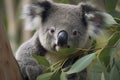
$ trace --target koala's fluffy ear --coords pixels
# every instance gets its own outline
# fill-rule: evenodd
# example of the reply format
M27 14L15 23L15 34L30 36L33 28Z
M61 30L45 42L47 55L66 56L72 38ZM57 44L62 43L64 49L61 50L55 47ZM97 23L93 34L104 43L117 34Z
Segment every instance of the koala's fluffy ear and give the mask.
M107 13L100 10L99 10L91 5L92 4L84 3L80 3L80 7L82 11L82 17L84 24L85 22L88 27L88 33L91 37L96 38L97 38L97 36L101 33L104 28L113 24L117 24L116 23L112 16Z
M22 17L25 21L25 29L28 30L32 30L36 29L42 25L42 22L44 22L49 13L48 13L51 7L51 5L52 1L46 0L37 0L37 1L27 4L23 7L22 16Z

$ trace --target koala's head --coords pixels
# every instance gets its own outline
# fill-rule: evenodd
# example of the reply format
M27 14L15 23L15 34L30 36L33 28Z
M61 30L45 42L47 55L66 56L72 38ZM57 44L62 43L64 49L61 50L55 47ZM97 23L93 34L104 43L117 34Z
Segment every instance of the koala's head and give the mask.
M95 39L101 32L104 27L108 24L106 20L106 18L111 16L102 11L97 9L89 4L83 3L77 4L79 5L74 5L57 3L49 1L43 0L45 1L39 0L41 1L38 1L29 5L27 5L27 10L23 12L26 14L26 18L28 22L29 25L35 26L39 27L39 39L41 44L46 50L54 52L58 51L63 48L68 48L73 47L78 48L84 48L87 43L88 45L88 41L89 37L93 38Z

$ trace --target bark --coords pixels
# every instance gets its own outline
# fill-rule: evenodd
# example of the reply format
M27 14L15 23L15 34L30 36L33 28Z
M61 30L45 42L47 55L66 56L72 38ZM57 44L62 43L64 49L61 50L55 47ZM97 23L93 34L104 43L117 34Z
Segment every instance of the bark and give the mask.
M2 24L0 20L0 80L22 80L22 77L21 77L19 68L17 63L12 53L12 51L10 45L10 44L6 35L6 33Z

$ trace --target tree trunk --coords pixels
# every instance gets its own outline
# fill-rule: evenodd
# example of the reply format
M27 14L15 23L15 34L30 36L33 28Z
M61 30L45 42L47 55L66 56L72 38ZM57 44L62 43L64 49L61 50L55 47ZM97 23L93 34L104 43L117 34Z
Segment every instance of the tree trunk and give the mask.
M19 68L15 59L12 53L12 52L9 41L8 40L6 33L2 24L0 20L0 80L22 80L22 78L20 74Z

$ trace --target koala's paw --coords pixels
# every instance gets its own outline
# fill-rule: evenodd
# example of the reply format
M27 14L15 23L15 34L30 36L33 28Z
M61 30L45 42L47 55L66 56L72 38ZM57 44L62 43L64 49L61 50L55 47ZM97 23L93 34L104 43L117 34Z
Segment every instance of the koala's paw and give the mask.
M29 65L27 66L26 67L26 74L28 78L28 80L36 80L37 76L39 76L42 72L42 68L41 70L40 66L33 66Z

